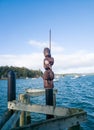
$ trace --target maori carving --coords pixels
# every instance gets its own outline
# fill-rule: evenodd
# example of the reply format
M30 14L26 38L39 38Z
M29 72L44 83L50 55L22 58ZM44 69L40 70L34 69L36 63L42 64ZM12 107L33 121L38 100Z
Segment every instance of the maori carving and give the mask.
M50 89L54 87L53 81L54 77L54 72L52 70L52 66L54 63L54 58L51 57L50 49L48 48L44 48L44 55L45 57L43 65L44 64L45 71L43 75L44 84L44 88L46 88Z

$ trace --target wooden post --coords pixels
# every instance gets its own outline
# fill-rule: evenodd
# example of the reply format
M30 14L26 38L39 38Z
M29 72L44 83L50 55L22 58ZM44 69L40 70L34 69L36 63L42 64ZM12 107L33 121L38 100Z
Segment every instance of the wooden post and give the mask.
M11 70L8 74L8 101L11 101L16 100L16 82L15 73ZM11 109L12 114L11 115L14 113L13 109L12 111ZM18 122L16 125L19 126Z
M22 111L20 117L20 126L22 126L26 124L26 112ZM24 94L20 94L20 97L19 98L22 103L25 103L26 102L25 95Z
M16 82L15 73L12 71L11 70L8 74L8 83L7 96L7 101L11 101L16 100ZM7 121L13 114L15 112L12 110L8 110L6 114L8 115L4 117L7 117L3 120Z
M20 126L21 126L31 123L31 117L29 112L22 111L20 117ZM30 97L25 95L26 94L20 94L20 97L19 98L22 103L26 103L27 105L30 101Z
M46 94L45 92L46 96L46 105L54 106L53 105L53 89L45 89ZM49 119L55 117L52 115L46 115L46 119Z
M53 93L53 106L55 109L56 105L56 95L57 94Z
M26 124L30 124L31 122L31 117L30 112L26 112ZM28 96L27 101L28 105L30 102L30 97Z
M11 101L16 99L16 86L15 73L12 71L11 70L8 74L8 101Z

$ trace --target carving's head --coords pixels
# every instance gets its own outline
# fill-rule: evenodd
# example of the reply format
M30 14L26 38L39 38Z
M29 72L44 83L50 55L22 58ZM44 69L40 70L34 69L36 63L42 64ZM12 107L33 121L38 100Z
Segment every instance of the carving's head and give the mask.
M50 51L50 49L48 48L44 48L44 56L47 57L47 56L50 57L51 56Z

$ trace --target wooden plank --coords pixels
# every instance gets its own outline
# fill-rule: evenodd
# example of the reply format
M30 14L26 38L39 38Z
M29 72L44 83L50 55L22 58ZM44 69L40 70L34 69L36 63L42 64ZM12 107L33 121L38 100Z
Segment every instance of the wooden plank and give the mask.
M30 96L40 96L45 94L45 89L26 89L25 92L26 90L26 94L28 94ZM53 93L56 94L57 93L57 89L53 89Z
M67 108L59 107L48 106L46 105L47 106L43 105L32 105L34 104L30 105L32 104L27 104L15 101L13 102L8 102L8 107L9 109L18 110L30 112L34 112L39 113L52 115L59 116L66 116L74 114L82 113L85 112L80 109Z
M1 129L2 130L9 130L15 126L17 121L19 118L21 112L19 111L18 113L17 110L5 124Z
M61 130L74 126L79 124L84 121L86 121L86 117L87 119L86 114L87 113L80 113L80 114L76 116L72 115L73 116L62 117L54 118L49 120L43 121L43 122L31 125L29 125L21 127L14 129L11 130L32 130L30 129L35 130Z

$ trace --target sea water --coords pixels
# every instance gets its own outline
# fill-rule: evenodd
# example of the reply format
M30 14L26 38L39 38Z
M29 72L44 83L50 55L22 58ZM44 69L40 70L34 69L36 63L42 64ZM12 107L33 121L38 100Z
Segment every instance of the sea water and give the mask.
M94 130L94 76L90 75L86 76L82 76L77 78L75 78L71 76L60 77L58 81L59 82L54 82L54 89L55 87L58 91L57 95L56 96L56 105L59 106L74 108L80 108L85 109L83 110L87 112L87 121L82 123L81 125L81 129L84 130ZM21 93L25 93L25 89L30 88L43 88L43 82L42 78L38 78L36 79L17 79L16 82L16 98L18 98L18 95ZM0 119L1 119L4 112L7 108L7 80L0 80ZM45 104L45 96L38 96L40 97L35 97L31 99L33 103L41 104ZM44 115L36 114L38 115L32 114L32 119L33 121L40 120L44 119L45 117Z

